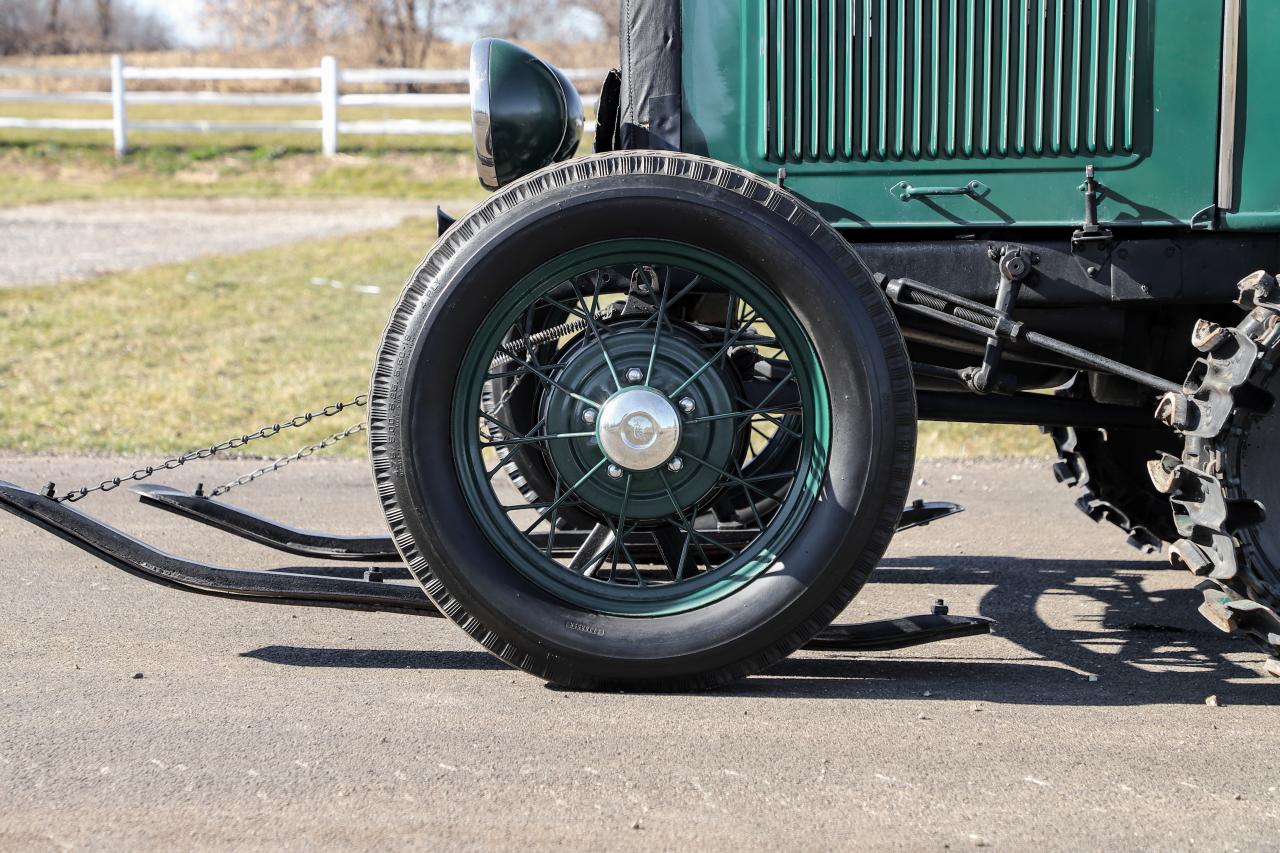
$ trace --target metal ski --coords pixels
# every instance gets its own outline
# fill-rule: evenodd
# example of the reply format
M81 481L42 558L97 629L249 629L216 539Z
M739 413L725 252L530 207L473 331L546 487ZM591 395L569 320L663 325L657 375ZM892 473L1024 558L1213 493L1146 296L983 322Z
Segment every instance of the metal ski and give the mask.
M355 567L340 570L338 575L311 574L289 570L260 571L220 567L167 554L64 503L0 480L0 507L54 534L106 562L143 579L177 589L245 601L440 616L438 609L418 586L384 583L382 569L364 570L362 579L340 576L356 572ZM893 649L991 632L992 619L950 616L941 601L930 614L856 624L828 626L804 646L808 649L823 651L873 651ZM226 505L160 486L139 487L145 500L223 529L226 518L241 520L233 514L220 517L203 504ZM911 526L925 524L961 510L957 505L936 506L912 505ZM262 520L263 530L285 527ZM258 538L239 531L231 531L259 542ZM367 542L377 537L347 537ZM347 550L342 559L355 559ZM314 554L295 548L292 553ZM238 509L244 516L259 518Z
M141 484L131 487L144 504L157 507L286 553L321 559L354 560L373 562L400 562L392 537L382 535L348 535L302 530L207 496L195 494L159 484ZM898 531L926 525L964 511L964 507L953 502L917 500L905 508L898 525ZM552 545L555 554L572 553L581 546L590 532L583 530L556 531ZM731 547L740 542L750 541L757 531L744 528L718 528L711 526L705 531L708 536ZM638 559L650 555L642 542L632 554ZM538 547L545 547L547 534L543 534Z

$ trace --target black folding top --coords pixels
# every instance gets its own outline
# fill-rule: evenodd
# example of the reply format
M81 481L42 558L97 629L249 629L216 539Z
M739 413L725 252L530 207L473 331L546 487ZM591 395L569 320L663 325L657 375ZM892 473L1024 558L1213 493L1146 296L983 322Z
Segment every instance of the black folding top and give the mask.
M624 149L652 149L681 150L681 0L621 0L620 54L621 86L621 102L620 147Z

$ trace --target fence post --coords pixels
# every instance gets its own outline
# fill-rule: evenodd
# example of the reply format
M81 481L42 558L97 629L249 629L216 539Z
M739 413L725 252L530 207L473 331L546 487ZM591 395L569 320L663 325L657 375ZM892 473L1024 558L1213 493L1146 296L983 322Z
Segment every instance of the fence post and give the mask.
M320 89L322 132L322 150L324 155L331 157L337 154L338 146L338 67L336 59L332 56L326 56L321 59L320 72Z
M124 70L125 66L123 56L119 54L112 54L110 67L111 81L112 125L114 150L117 158L123 157L128 151L127 136L126 89Z

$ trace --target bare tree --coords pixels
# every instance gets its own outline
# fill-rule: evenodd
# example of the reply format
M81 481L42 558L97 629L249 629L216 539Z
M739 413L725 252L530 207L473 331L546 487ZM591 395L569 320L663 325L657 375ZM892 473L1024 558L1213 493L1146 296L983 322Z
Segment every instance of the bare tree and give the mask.
M423 65L439 34L446 13L462 8L462 0L205 0L205 18L238 45L257 47L310 46L326 42L357 40L362 43L375 65L412 67Z
M377 64L398 67L414 67L423 65L439 34L438 29L442 13L451 5L451 0L364 0L358 4L363 6L364 31L371 40L374 53L374 60Z
M157 50L171 47L174 41L170 25L156 13L140 11L128 0L19 0L0 0L0 55L98 52L113 50Z
M103 45L110 45L112 37L112 0L95 0L95 5L99 36Z
M311 45L341 29L336 23L342 3L331 0L204 0L204 15L206 20L236 45L246 47L279 47L293 45Z

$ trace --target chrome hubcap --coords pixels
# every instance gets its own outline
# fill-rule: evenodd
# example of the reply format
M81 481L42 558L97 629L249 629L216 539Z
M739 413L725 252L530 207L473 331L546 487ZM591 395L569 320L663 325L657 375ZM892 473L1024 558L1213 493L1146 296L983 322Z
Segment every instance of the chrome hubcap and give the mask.
M679 446L681 434L680 418L674 405L661 393L646 387L623 389L610 397L600 409L596 431L600 447L610 460L625 469L633 471L644 471L658 467L668 460Z

